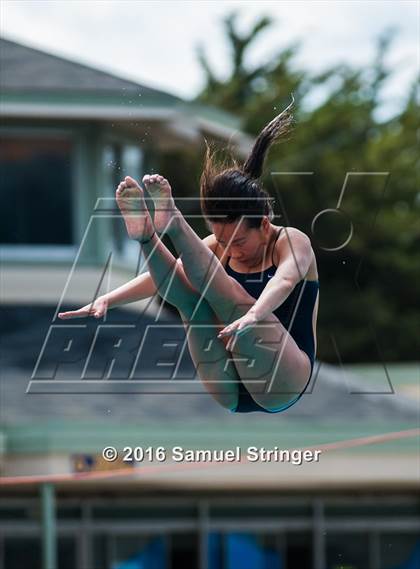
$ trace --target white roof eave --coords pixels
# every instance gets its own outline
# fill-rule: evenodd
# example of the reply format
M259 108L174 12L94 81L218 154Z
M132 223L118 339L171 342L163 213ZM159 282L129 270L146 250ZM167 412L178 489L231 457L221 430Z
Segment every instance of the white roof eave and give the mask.
M150 119L165 120L172 118L178 114L175 110L162 107L138 108L129 108L113 105L67 105L35 103L13 103L7 102L1 104L0 110L3 117L18 118L56 118L79 119L116 120Z
M0 112L3 118L18 118L91 120L114 121L151 120L166 122L181 135L183 129L187 138L194 138L194 134L205 133L221 138L230 142L237 148L239 153L245 155L251 150L253 142L252 138L238 130L214 121L193 115L186 115L185 111L174 108L156 107L130 108L113 105L86 105L80 104L68 105L36 103L25 103L3 102L0 106Z

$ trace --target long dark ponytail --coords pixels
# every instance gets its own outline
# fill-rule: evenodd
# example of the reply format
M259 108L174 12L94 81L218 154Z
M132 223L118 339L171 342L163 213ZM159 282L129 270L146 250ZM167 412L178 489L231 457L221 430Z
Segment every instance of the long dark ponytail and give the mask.
M242 167L242 171L246 174L255 179L260 178L263 172L263 168L269 147L281 138L290 132L293 121L293 116L291 112L291 108L294 102L292 95L292 101L287 108L266 125L258 136L248 158Z
M208 221L230 223L243 217L247 218L248 226L258 228L261 224L263 216L273 217L272 199L262 187L258 181L263 173L265 160L270 146L290 132L293 121L291 110L294 100L292 95L292 103L264 127L258 136L246 161L241 166L233 158L233 166L227 167L227 163L217 164L215 160L215 153L206 142L206 152L203 170L200 181L201 207L203 213Z

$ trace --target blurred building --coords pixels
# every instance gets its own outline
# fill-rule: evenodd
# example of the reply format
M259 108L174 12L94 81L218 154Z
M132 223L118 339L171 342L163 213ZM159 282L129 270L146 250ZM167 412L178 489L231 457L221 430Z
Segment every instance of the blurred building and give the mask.
M327 365L302 401L287 413L269 417L256 413L234 417L224 411L203 392L193 394L181 383L146 391L95 393L68 390L60 394L40 385L38 393L27 394L28 374L10 373L2 388L5 408L3 413L1 475L10 479L0 490L0 569L22 569L31 558L31 569L41 569L45 528L54 523L59 569L343 569L414 569L419 566L420 554L419 437L378 440L375 444L356 445L365 438L415 427L418 408L404 397L352 396L342 382L333 383L332 377L339 378L336 369ZM275 460L217 462L174 460L176 446L185 450L241 450L239 457L245 460L250 446L259 449L321 449L319 460L299 461L299 456ZM119 460L108 463L102 457L102 450L110 445L119 451ZM99 478L81 480L74 477L81 473ZM45 491L53 494L46 502ZM362 388L362 382L350 386Z
M418 427L418 368L398 372L402 379L394 393L383 379L369 395L362 372L349 379L339 369L317 363L313 384L300 403L281 415L229 415L206 394L186 363L184 371L191 381L145 391L119 390L116 384L104 379L112 352L112 338L104 338L91 371L100 381L89 391L89 381L71 383L98 322L83 323L79 345L60 366L55 383L56 357L63 343L43 352L38 375L33 371L54 318L55 308L90 302L100 288L112 288L134 276L139 268L138 250L127 240L120 217L115 215L114 188L126 173L138 177L157 166L161 155L174 148L187 152L200 147L204 137L236 143L238 154L250 148L233 117L213 109L199 107L170 95L7 40L1 40L1 183L0 234L2 269L2 374L0 388L0 475L11 479L0 488L0 569L51 569L51 538L57 535L57 569L416 569L420 566L419 440L413 437L346 449L344 441ZM169 457L172 448L219 450L241 448L243 457L248 447L290 449L316 448L337 441L344 443L342 449L325 450L318 462L174 463ZM123 342L142 335L159 311L155 305L134 303L131 312L115 309L107 322L126 328ZM100 453L108 444L122 451L125 447L166 448L166 461L105 463ZM151 377L158 355L151 345L142 372ZM113 372L123 374L130 359L130 350L113 365ZM127 467L125 474L100 478L105 470ZM180 322L166 313L158 321L169 326ZM76 479L83 472L94 472L98 479Z
M5 285L3 301L23 304L29 302L55 302L69 268L77 256L78 277L88 267L101 265L109 261L112 251L112 265L115 270L127 269L132 272L139 249L126 236L126 232L115 209L115 187L127 173L140 180L144 173L154 171L164 153L175 149L185 153L204 150L204 139L228 142L240 155L249 148L249 138L239 130L238 119L222 111L190 103L172 95L5 39L0 39L1 94L0 157L1 178L0 209L0 243ZM89 271L68 300L74 302L81 302L80 288L93 279ZM34 286L29 289L26 282L33 280Z

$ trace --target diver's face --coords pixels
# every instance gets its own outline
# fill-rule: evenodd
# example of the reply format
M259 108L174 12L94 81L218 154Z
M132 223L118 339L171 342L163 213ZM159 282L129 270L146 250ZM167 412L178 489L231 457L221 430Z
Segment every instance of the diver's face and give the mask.
M211 223L212 230L218 243L225 251L228 256L240 262L244 262L255 261L261 254L261 247L266 244L265 233L265 223L259 228L249 228L246 221L239 221L228 223Z

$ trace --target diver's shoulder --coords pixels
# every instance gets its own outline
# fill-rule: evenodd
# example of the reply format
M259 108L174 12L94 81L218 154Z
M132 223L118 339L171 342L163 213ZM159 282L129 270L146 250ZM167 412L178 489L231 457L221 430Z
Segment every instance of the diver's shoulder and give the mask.
M281 229L283 233L287 233L290 237L295 237L305 239L305 238L310 240L309 236L301 230L295 227L291 226L281 226Z
M214 234L210 234L202 239L202 242L205 244L212 250L217 246L217 242L216 238Z
M212 252L220 259L222 258L224 251L224 250L218 242L215 235L211 234L202 239L202 242L207 245Z
M295 227L291 226L281 226L280 233L276 242L273 254L273 258L276 263L288 256L293 254L293 249L305 252L312 257L312 263L315 269L315 257L311 241L307 234Z
M312 249L312 245L310 237L305 233L299 229L295 227L291 226L281 226L279 238L277 240L276 244L276 248L281 248L285 246L289 246L294 242Z

